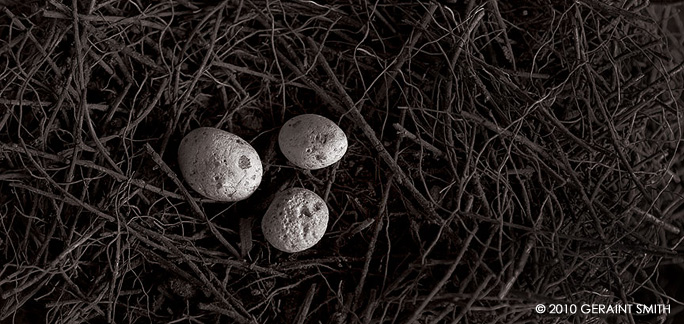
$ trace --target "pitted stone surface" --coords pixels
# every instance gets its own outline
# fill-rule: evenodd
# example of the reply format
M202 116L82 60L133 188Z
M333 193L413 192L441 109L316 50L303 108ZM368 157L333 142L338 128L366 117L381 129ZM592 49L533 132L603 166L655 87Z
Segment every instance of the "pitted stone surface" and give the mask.
M265 237L270 244L282 251L292 253L305 250L316 244L323 236L327 228L329 213L326 203L322 198L312 191L301 188L290 188L276 195L262 220L262 230Z
M332 121L322 116L314 114L304 114L292 118L284 124L280 131L278 140L281 151L288 160L293 164L301 168L311 170L320 169L331 165L340 160L346 152L348 145L348 141L346 136L342 129Z
M178 151L178 160L182 175L191 188L205 197L221 201L238 201L249 197L257 188L261 181L263 170L259 155L251 145L236 135L219 129L207 127L202 127L189 132L180 143Z

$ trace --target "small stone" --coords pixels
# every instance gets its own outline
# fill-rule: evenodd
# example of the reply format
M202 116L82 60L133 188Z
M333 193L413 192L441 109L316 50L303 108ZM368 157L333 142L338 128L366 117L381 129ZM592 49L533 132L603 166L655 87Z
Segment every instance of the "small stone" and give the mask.
M304 114L292 118L283 125L280 131L278 139L280 149L285 157L294 165L301 168L311 170L320 169L332 165L341 159L346 152L348 145L347 137L341 128L329 119L319 115L313 114Z
M325 233L327 228L329 213L326 203L322 198L312 191L301 188L290 188L276 195L262 220L262 232L269 243L279 250L290 253L306 250L318 243Z

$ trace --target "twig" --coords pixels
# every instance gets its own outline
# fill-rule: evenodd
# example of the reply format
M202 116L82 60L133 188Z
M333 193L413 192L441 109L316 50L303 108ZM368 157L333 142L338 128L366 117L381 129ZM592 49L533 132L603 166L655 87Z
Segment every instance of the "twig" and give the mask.
M300 308L296 319L294 323L297 324L303 324L306 322L310 306L314 298L317 288L316 283L313 283L310 287L304 300Z
M397 131L400 136L408 138L430 151L433 152L436 157L441 158L445 156L445 153L433 145L415 135L404 128L404 127L397 123L394 123L393 126Z
M114 222L115 218L112 216L103 212L89 204L82 201L67 192L62 192L64 195L64 197L20 183L11 183L10 186L24 189L43 196L59 201L63 201L68 204L75 206L82 207L90 212L99 216L110 222Z
M482 292L486 287L489 282L494 276L493 274L489 274L484 280L478 287L469 300L455 319L450 323L455 324L462 322L460 321L470 309L474 302L478 300Z
M211 66L209 59L215 56L214 50L222 15L223 8L231 2L229 0L225 0L211 8L210 12L202 19L192 31L177 57L181 57L185 54L192 42L190 42L195 36L203 25L216 13L218 14L212 33L208 51L204 56L200 65L192 79L189 86L187 86L185 91L180 98L174 98L172 109L174 116L173 120L164 135L160 147L160 153L164 155L170 136L176 129L182 113L199 79L207 68ZM179 86L182 60L173 63L175 68L175 73L172 77L174 81L173 88L173 94L177 95L179 91Z
M377 151L383 160L397 176L397 181L407 189L413 199L415 199L429 217L431 221L438 224L444 221L435 211L433 204L428 200L416 189L411 180L403 171L389 153L377 137L375 132L367 122L353 102L335 74L330 67L326 60L318 60L330 78L333 82L338 93L343 96L345 109L341 106L339 102L331 97L321 88L307 77L295 66L284 56L281 59L291 68L297 72L320 96L340 113L349 113L356 126L360 128L367 139L371 142L371 146ZM309 42L312 47L317 50L317 46L311 39Z
M490 121L486 120L481 117L466 111L460 111L459 113L466 119L470 121L484 126L492 131L497 133L503 136L510 138L514 141L519 142L523 144L530 149L546 158L549 158L549 155L537 144L531 141L525 137L521 135L516 134L505 128L499 126Z
M415 323L425 308L428 304L437 294L442 288L451 278L458 265L460 265L460 261L469 247L470 243L474 237L478 229L478 225L472 231L471 229L470 234L463 244L458 255L451 265L447 271L442 277L440 281L436 284L428 295L425 299L414 311L411 317L407 321L403 322L407 324ZM484 281L488 283L488 280Z
M497 4L498 0L489 0L489 3L492 8L498 24L502 30L501 35L503 35L504 40L505 44L504 56L509 60L513 67L513 70L517 70L516 64L515 55L512 49L511 42L508 36L508 32L506 28L506 23L505 23Z
M168 166L147 142L145 145L145 150L162 169L177 186L190 205L195 214L206 223L210 230L216 237L228 250L232 254L237 258L240 259L240 254L236 248L232 246L218 230L211 221L201 209L197 203L192 197L188 191L184 186L178 177Z
M223 287L215 282L217 281L213 272L207 270L208 276L203 272L195 261L192 260L188 254L184 253L172 242L160 234L140 226L132 222L126 225L137 231L138 238L159 248L170 251L172 255L176 256L183 260L198 277L206 289L212 292L225 305L243 313L239 314L246 322L255 323L255 321L250 320L251 316L249 312L244 307L241 302L229 293L221 293L218 287ZM158 243L144 237L143 233L148 236L155 237L158 241ZM166 259L164 263L172 268L178 268ZM180 273L180 269L176 270Z
M219 67L227 69L233 72L238 72L241 74L246 74L255 76L271 82L277 82L281 81L281 80L269 74L264 73L260 72L254 71L248 68L239 66L232 64L218 61L220 62L214 62L213 65ZM298 82L290 81L283 84L301 88L306 88L306 85Z
M231 319L236 321L240 324L249 324L254 323L246 319L241 315L235 311L229 310L224 307L213 304L199 303L199 309L204 310L210 311L227 316Z
M56 268L60 262L66 258L73 251L81 246L94 235L103 228L106 222L100 222L86 233L83 234L79 239L68 246L52 261L47 266L46 271L42 271L34 278L27 281L21 286L2 292L1 298L6 300L12 296L17 294L33 285L44 278L45 276L49 275L51 276L55 274L52 270ZM54 195L50 194L37 189L22 185L16 185L16 187L21 187L25 189L40 193L46 196L54 196L56 200L58 198ZM70 203L74 203L72 200Z
M498 299L503 299L508 293L519 276L523 271L524 268L527 263L529 256L534 245L536 239L534 235L530 235L527 240L523 250L523 253L518 262L515 269L513 274L501 289L498 295Z
M11 106L17 106L24 105L36 107L47 107L51 106L55 103L51 101L36 101L21 99L23 100L0 98L0 104L3 104ZM109 105L105 104L98 104L88 103L87 106L89 109L101 111L105 111L109 109Z
M365 260L361 276L354 292L351 305L355 309L357 308L365 283L370 267L370 263L372 259L372 256L375 250L380 232L384 225L383 217L386 213L388 199L391 191L394 176L390 176L386 183L378 212L375 218L375 225L372 237L365 256Z
M168 191L147 183L143 180L129 177L117 172L98 165L91 161L83 160L80 159L75 162L77 165L93 169L104 173L112 177L118 181L124 181L129 182L139 188L153 192L166 197L177 199L184 199L185 197L176 193ZM22 148L17 145L15 145L0 143L0 149L4 150L32 155L64 163L70 163L67 159L61 156L40 151L28 148ZM195 201L200 202L211 202L215 200L199 198L194 198Z
M166 29L167 26L143 19L146 15L135 16L131 17L107 16L77 14L79 19L85 21L106 23L112 26L115 25L120 25L137 24L143 27L154 28L152 29L162 30ZM46 18L59 19L69 19L70 17L64 13L51 10L44 10L42 15ZM164 15L158 13L154 16L159 17Z
M475 10L473 19L468 26L468 28L465 33L460 39L456 50L450 60L450 66L452 71L456 70L456 66L459 61L458 60L467 40L471 37L470 36L477 26L479 26L480 22L484 16L485 12L483 7L480 7Z
M170 79L169 77L165 77L160 86L156 91L156 94L152 101L148 104L146 108L140 113L136 119L129 123L126 127L122 129L122 134L126 130L135 128L138 124L144 120L147 116L157 105L160 99L169 83Z
M93 123L90 117L90 113L85 105L86 112L84 114L84 121L86 124L90 135L93 141L95 142L96 146L107 163L116 171L121 174L123 174L123 172L118 166L112 159L109 154L109 153L103 145L99 138L93 125Z
M513 274L499 292L498 297L499 299L503 299L508 293L517 279L523 271L528 261L531 252L537 238L536 236L536 232L541 225L544 218L544 213L543 211L549 198L548 196L544 201L539 208L540 210L539 215L534 225L533 230L534 230L527 239L526 243L524 247L522 255L519 260L517 264ZM531 213L528 209L528 214Z
M644 216L646 220L652 223L657 226L662 228L667 231L676 235L679 235L681 231L679 228L662 220L659 218L637 207L630 208L635 212Z
M383 83L378 93L379 98L375 98L378 102L383 101L388 92L390 86L403 66L411 55L411 51L415 49L418 42L422 37L423 31L427 30L427 26L433 19L434 14L439 5L437 2L433 2L427 10L427 11L422 18L419 26L415 26L409 39L404 46L402 46L400 52L392 63L393 65L388 73L388 77L383 79Z

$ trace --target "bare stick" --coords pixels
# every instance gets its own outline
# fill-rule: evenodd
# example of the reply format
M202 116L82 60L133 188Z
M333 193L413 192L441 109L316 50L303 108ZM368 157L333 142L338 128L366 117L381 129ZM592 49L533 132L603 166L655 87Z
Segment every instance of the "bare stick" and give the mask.
M353 307L356 308L357 304L362 293L369 270L372 258L380 232L383 226L383 215L385 215L388 200L391 189L394 176L390 176L385 186L385 190L383 193L381 204L375 219L375 226L372 239L371 240L366 255L363 270L358 284L357 284L352 302Z
M76 160L77 165L97 170L106 174L112 177L118 181L127 181L136 186L142 189L150 191L166 197L178 199L184 199L185 197L176 193L162 189L153 185L147 183L143 180L129 177L117 172L96 164L94 162L85 160ZM0 143L0 149L15 152L22 153L64 163L70 163L64 157L28 148L29 147L23 148L15 144L8 144ZM192 198L196 201L201 202L210 202L214 200Z
M236 321L240 324L252 323L237 312L231 310L225 309L226 308L218 305L212 304L199 303L199 308L202 310L210 311L227 316L231 319Z
M416 189L411 180L404 172L377 137L374 131L357 108L339 80L328 64L326 60L318 60L334 84L339 94L343 96L345 108L341 107L339 102L332 98L321 88L307 77L295 66L291 64L284 56L282 60L301 75L304 80L325 100L339 111L349 113L352 119L371 143L372 147L378 152L380 156L396 175L398 183L403 185L408 190L410 194L419 204L434 223L440 224L444 221L435 211L432 203L428 200ZM310 39L310 45L317 50L317 45Z
M93 125L90 115L87 105L83 107L87 110L84 114L84 121L88 128L89 133L96 146L102 155L103 157L112 168L119 173L123 174L123 172L113 160L110 156L108 152L100 140Z
M148 105L139 115L139 116L126 127L125 130L133 128L143 121L152 110L156 106L169 83L170 78L166 77L163 81L158 90L154 98Z
M648 221L659 227L660 227L667 231L676 235L680 234L680 229L673 225L668 223L653 215L637 207L632 207L632 210L639 214L643 215L647 221Z
M164 30L167 26L151 21L145 20L143 16L126 17L112 16L103 16L93 15L77 14L79 20L91 22L96 22L107 23L112 26L117 25L125 25L134 24L149 28L160 30ZM47 18L58 19L69 19L70 17L61 12L50 10L43 11L43 16ZM163 16L163 14L156 13L156 17Z
M440 158L445 156L445 153L438 148L419 137L410 132L398 123L394 123L393 126L397 131L400 136L408 138L414 142L420 145L426 149L432 152L435 156Z
M455 70L455 67L461 54L466 41L470 36L476 27L477 27L484 16L485 12L483 7L480 7L474 11L475 16L472 21L469 25L468 28L463 36L459 41L457 48L450 60L451 64L451 71Z
M416 48L416 44L423 34L423 31L427 29L427 25L432 21L434 13L439 6L438 2L433 2L421 19L420 26L416 26L413 31L410 38L402 48L400 52L395 59L391 71L388 72L388 76L385 80L390 80L383 83L378 94L379 98L375 100L381 101L385 99L384 97L388 91L390 85L410 56L410 51Z
M419 317L427 305L437 294L447 282L451 279L454 272L459 264L461 259L464 255L468 248L470 243L474 237L478 229L477 225L470 233L467 239L463 242L463 246L462 246L458 255L450 267L439 282L434 286L432 290L419 306L413 313L411 317L404 323L408 324L416 322Z
M310 306L313 300L317 287L316 283L313 283L310 287L308 291L304 301L300 309L299 308L299 313L295 322L297 324L304 324L306 321Z
M503 299L508 293L519 276L523 271L535 242L535 235L530 235L527 240L524 248L523 253L515 269L513 274L502 288L498 296L499 299Z
M145 145L145 149L153 159L171 179L181 191L182 194L190 205L195 214L199 217L204 220L211 231L228 250L232 254L237 258L240 259L240 254L237 249L230 244L216 228L211 221L201 209L197 203L192 197L179 178L168 166L147 142Z
M478 287L476 291L473 294L472 298L470 298L466 305L463 308L459 314L452 322L452 324L456 324L461 322L461 320L465 315L476 300L478 299L482 292L486 287L489 282L494 276L493 274L489 274L485 279Z
M16 106L23 105L37 107L47 107L51 106L55 103L51 101L39 101L10 99L0 98L0 104L3 104L12 106ZM109 105L103 104L98 104L88 103L87 106L89 109L101 111L105 111L109 109Z

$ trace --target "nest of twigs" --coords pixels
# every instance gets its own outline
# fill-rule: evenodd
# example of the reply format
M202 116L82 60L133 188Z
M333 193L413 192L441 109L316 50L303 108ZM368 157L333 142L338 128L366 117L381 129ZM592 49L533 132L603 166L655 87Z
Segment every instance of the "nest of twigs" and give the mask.
M682 277L669 275L682 270L682 138L680 20L669 7L650 7L648 1L546 0L506 1L484 0L431 2L261 1L78 1L4 1L0 18L0 318L3 323L400 323L665 322L666 315L538 314L536 304L670 304L672 321L680 308ZM220 128L242 136L258 150L264 164L263 183L252 197L234 204L203 200L181 180L175 154L185 133L202 125ZM260 220L275 193L292 185L307 188L324 197L332 214L323 240L307 251L288 255L267 245L260 230ZM289 117L314 112L336 121L348 135L350 147L341 163L308 173L289 165L276 146L278 129Z

